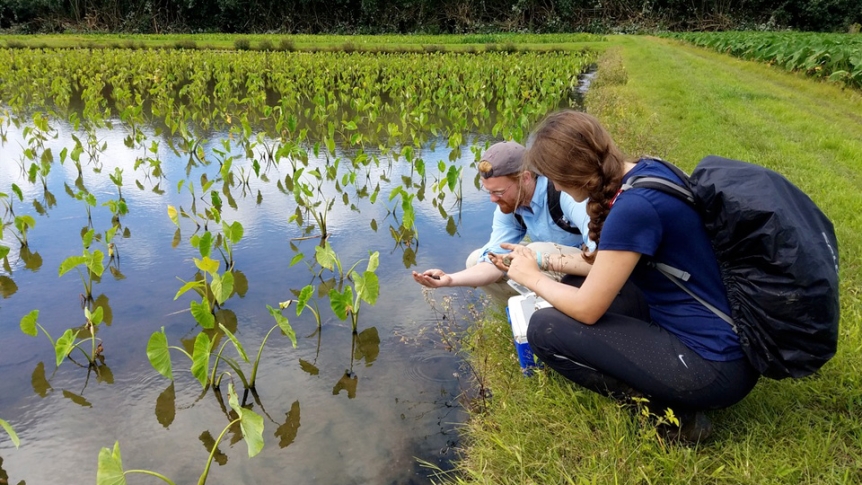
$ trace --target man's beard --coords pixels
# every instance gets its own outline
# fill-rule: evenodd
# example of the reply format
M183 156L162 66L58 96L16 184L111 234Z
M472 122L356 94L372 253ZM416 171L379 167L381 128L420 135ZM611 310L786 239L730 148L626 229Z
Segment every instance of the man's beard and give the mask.
M502 202L497 204L503 214L509 214L513 212L516 207L516 206L513 205L505 201Z

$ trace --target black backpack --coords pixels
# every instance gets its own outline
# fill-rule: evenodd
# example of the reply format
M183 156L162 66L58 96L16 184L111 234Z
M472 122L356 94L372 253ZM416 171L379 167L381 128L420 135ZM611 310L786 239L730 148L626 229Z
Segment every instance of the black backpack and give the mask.
M551 217L558 227L569 233L577 235L583 234L577 225L572 225L564 215L560 203L560 191L556 190L554 184L549 180L547 180L547 206ZM526 230L526 225L519 214L513 213L514 217L524 230Z
M649 263L732 326L748 359L762 375L775 379L804 377L816 371L835 354L837 346L839 311L838 247L833 225L809 197L780 174L760 166L709 155L699 163L690 177L668 162L657 160L673 170L686 183L682 185L659 177L635 177L622 188L643 187L659 190L682 199L692 205L701 216L719 263L731 307L732 318L691 292L683 283L690 277L697 277L656 261Z

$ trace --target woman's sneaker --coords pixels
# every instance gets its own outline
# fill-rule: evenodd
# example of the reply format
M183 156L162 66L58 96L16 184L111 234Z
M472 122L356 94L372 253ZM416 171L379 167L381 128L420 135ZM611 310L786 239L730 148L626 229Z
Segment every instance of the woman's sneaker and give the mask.
M686 444L696 444L704 442L708 439L712 432L712 423L703 411L696 411L698 412L686 413L679 416L680 426L668 425L664 425L661 427L667 439L680 442Z

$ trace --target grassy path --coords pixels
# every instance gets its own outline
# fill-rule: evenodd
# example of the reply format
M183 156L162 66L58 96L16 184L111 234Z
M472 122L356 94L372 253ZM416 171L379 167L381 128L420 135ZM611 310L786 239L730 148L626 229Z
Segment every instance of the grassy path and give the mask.
M607 53L596 88L587 99L588 108L606 122L628 152L658 154L689 170L707 153L751 161L780 171L809 194L834 222L839 241L842 270L842 321L838 355L814 377L793 381L763 380L742 403L711 415L715 425L714 440L697 448L665 443L644 418L611 402L570 385L557 375L541 372L527 380L518 372L508 329L495 320L482 325L473 341L473 362L495 394L487 413L477 414L466 430L469 438L459 481L470 483L728 483L845 484L862 483L862 302L859 297L862 286L862 98L859 94L752 63L662 39L623 37L611 40L617 47Z

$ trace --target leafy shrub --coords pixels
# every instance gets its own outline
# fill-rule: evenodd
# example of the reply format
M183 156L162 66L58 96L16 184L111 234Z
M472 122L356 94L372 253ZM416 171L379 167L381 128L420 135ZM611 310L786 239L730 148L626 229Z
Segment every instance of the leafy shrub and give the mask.
M295 51L296 47L293 40L288 38L282 38L279 42L279 50L286 51Z
M179 50L187 49L188 50L193 50L197 49L197 45L195 41L188 39L178 40L174 45L175 48Z
M251 46L251 44L249 40L244 38L241 38L234 41L234 45L235 49L240 50L250 50Z
M270 40L266 39L262 39L258 44L258 50L263 51L272 51L274 48L273 44Z

